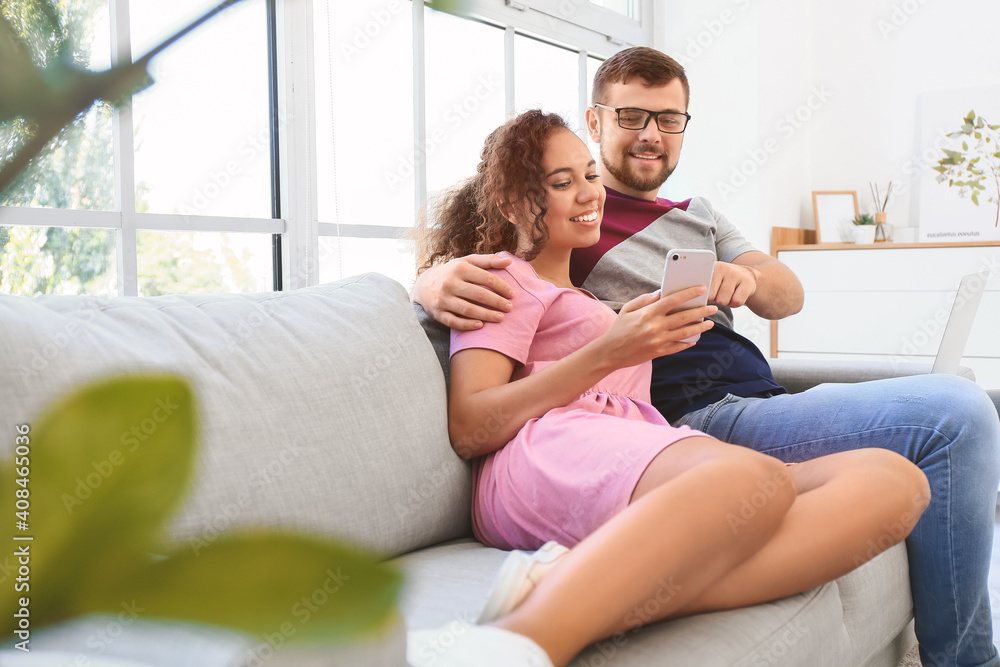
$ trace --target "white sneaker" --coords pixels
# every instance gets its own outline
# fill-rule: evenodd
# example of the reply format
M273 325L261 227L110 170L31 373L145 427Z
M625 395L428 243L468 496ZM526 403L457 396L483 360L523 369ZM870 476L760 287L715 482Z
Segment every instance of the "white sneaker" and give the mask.
M477 622L479 624L486 624L504 616L520 605L523 601L562 556L570 550L554 541L549 541L533 553L521 551L511 551L505 560L489 594L486 604Z
M554 667L551 660L542 648L528 637L492 626L471 625L463 621L455 621L450 624L434 630L408 632L407 649L407 660L410 667Z

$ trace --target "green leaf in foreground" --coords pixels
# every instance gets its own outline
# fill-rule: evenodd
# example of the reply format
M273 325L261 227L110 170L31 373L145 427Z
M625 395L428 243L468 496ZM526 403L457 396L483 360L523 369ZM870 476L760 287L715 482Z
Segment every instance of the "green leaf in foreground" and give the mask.
M159 546L159 531L182 500L192 471L195 433L194 401L185 379L173 376L132 376L100 381L82 388L54 403L30 429L30 529L20 535L31 535L32 611L35 623L52 622L70 615L107 579L141 566L145 554ZM12 608L16 593L12 586L0 588L0 609ZM6 489L14 477L9 459L0 465L0 476ZM5 522L0 534L10 544L14 522ZM13 507L13 492L2 494L5 500ZM12 621L7 615L1 625L6 628Z
M139 577L94 599L92 611L118 611L123 604L140 610L141 617L186 619L236 629L255 635L281 633L287 640L333 640L380 631L394 618L395 605L402 579L395 567L377 562L355 550L317 538L296 534L256 532L224 535L196 555L186 548L141 572Z
M164 553L161 531L183 499L194 469L196 424L194 398L184 378L166 375L117 377L85 386L56 402L30 429L30 531L18 534L35 538L30 543L31 590L16 592L14 586L0 587L0 626L8 636L15 626L18 596L29 595L32 628L90 613L120 613L123 607L142 618L166 618L207 623L255 635L280 633L286 640L329 640L376 632L392 621L402 578L397 570L343 545L310 536L260 531L225 535L196 552L185 548L158 559L149 554ZM16 492L14 461L0 461L1 496L13 506ZM0 537L12 545L14 521L7 521Z

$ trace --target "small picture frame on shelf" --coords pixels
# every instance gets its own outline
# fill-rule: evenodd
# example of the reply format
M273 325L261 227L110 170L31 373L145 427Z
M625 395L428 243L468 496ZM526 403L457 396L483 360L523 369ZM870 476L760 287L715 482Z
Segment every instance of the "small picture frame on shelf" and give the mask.
M816 237L816 243L838 243L853 242L853 225L852 221L859 213L856 191L812 191L812 197Z

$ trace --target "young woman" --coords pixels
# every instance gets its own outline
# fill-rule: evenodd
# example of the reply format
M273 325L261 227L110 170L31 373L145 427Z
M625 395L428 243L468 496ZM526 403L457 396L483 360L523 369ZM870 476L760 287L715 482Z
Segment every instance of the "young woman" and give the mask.
M469 332L452 331L449 426L452 443L460 457L474 459L473 527L482 543L504 549L541 549L533 558L513 552L482 619L492 623L462 628L412 633L408 655L412 665L564 665L587 644L642 624L685 615L754 604L805 591L842 575L907 535L930 498L924 473L904 458L879 448L832 455L790 467L771 457L726 444L685 427L672 428L649 403L650 360L695 345L682 340L711 328L714 305L668 315L673 308L704 290L695 287L670 295L647 294L626 304L618 315L570 282L570 251L597 243L605 195L588 149L559 117L534 110L513 119L489 136L475 177L451 193L439 211L438 224L423 237L424 267L473 253L499 253L512 259L498 274L515 288L514 308L503 320Z

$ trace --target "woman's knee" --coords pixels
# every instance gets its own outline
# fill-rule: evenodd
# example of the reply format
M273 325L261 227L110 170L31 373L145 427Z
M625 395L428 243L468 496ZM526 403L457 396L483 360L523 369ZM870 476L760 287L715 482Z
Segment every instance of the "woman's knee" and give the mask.
M915 464L897 453L881 448L860 449L850 453L856 460L856 474L865 476L872 488L878 489L880 494L893 507L889 510L903 514L916 513L918 517L927 507L931 499L930 485L924 472Z
M775 520L780 520L792 505L797 494L796 484L788 466L776 458L742 447L729 445L707 464L711 466L720 493L730 493L738 504L740 511L758 515L763 512L773 514Z

